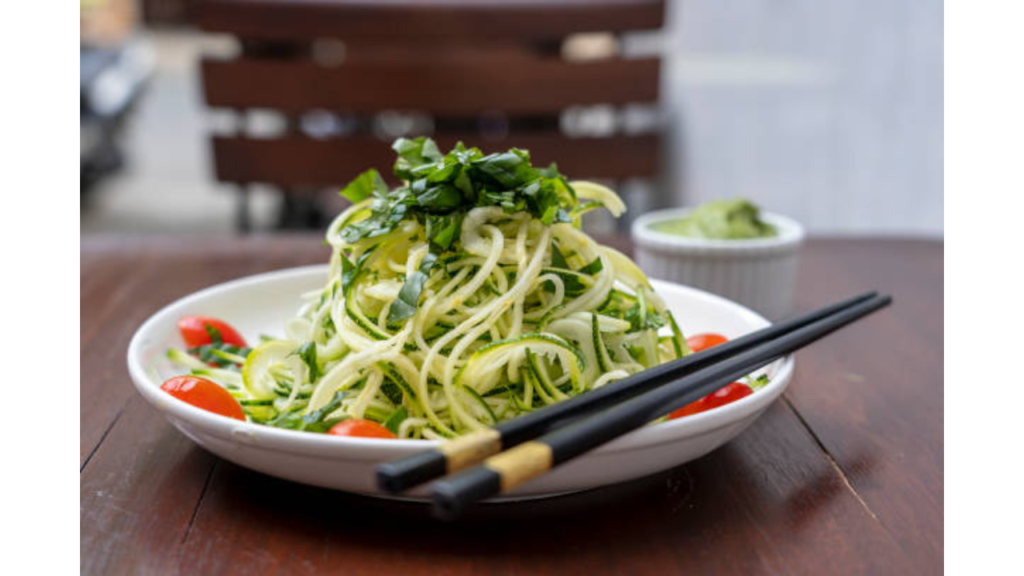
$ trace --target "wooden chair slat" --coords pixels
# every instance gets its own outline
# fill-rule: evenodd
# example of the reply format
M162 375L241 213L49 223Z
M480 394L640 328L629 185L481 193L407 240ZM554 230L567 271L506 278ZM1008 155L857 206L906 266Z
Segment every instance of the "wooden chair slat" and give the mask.
M318 140L297 136L274 139L262 139L216 136L211 139L217 179L225 182L264 183L305 187L343 185L369 167L374 167L390 178L394 155L389 143L367 136L356 136L335 140ZM654 177L658 169L659 136L655 134L614 136L605 138L570 138L556 133L511 134L503 139L487 140L472 134L435 135L441 150L448 150L459 140L476 145L486 152L504 150L514 146L529 150L535 164L546 165L556 160L560 171L572 178L603 178Z
M484 39L505 37L528 38L554 38L578 32L599 31L617 32L660 28L664 23L665 0L478 0L448 0L429 2L414 0L263 0L206 0L197 4L194 20L203 30L256 38L279 39L370 36L399 36L428 38L446 36L464 36Z
M613 59L591 62L569 62L558 60L517 61L515 65L501 66L501 60L474 62L461 61L442 63L356 63L334 67L323 67L308 61L297 62L247 59L203 60L202 65L206 103L213 107L242 108L268 108L291 112L320 109L362 113L386 110L420 110L440 114L473 114L493 110L514 114L558 111L572 105L618 104L658 101L659 58Z

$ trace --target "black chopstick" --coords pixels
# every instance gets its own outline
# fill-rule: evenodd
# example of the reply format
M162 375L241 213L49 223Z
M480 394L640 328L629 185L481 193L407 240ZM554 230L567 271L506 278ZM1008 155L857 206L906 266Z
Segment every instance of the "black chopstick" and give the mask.
M433 483L434 510L438 516L450 518L457 515L473 502L506 492L566 461L582 454L704 396L723 386L852 322L891 303L890 296L876 296L842 310L675 381L662 381L659 387L613 406L604 411L571 423L539 438L487 459L484 463Z
M382 490L395 494L425 482L466 468L483 460L487 457L537 437L573 419L579 418L650 390L668 381L675 380L727 358L876 296L876 292L868 292L781 322L695 354L657 366L597 389L480 431L452 440L436 449L432 449L377 466L378 484Z

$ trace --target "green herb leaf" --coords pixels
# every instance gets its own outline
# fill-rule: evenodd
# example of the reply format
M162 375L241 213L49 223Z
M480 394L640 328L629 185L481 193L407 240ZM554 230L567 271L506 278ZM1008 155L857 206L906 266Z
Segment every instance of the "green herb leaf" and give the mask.
M212 364L220 368L237 369L237 364L233 361L218 355L214 351L244 358L251 352L251 348L227 344L222 342L215 342L188 349L188 353L198 358L208 364Z
M351 288L355 283L362 271L363 265L373 252L375 247L363 252L354 264L344 253L340 253L342 271L341 282L342 293L347 296Z
M285 413L267 422L267 425L280 428L321 433L326 432L337 423L347 419L347 417L333 418L328 419L327 416L337 410L348 393L348 390L339 390L328 403L319 409L302 416L298 411Z
M553 273L559 276L563 283L564 290L567 295L574 296L579 294L586 290L586 286L581 280L578 274L574 272L570 265L568 264L566 256L560 251L557 245L552 243L552 256L551 267L543 271ZM548 291L554 291L554 286L549 282L544 283L544 289ZM592 262L588 267L592 266Z
M643 290L640 290L637 294L636 302L634 306L626 311L624 319L630 322L631 325L630 332L648 329L657 330L668 323L664 317L660 315L652 308L647 306Z
M371 205L371 213L370 217L347 226L341 230L340 235L346 242L353 243L363 238L382 236L394 230L401 221L406 217L410 206L416 202L409 188L399 188L390 192L378 190L374 190L374 199Z
M360 202L371 196L376 191L382 193L386 193L388 189L386 184L381 177L377 170L371 169L364 172L354 179L339 193L354 203Z
M383 425L394 434L398 435L399 427L403 421L407 418L407 413L406 408L401 406L396 410L384 421Z
M528 152L514 148L507 152L491 154L472 162L472 166L481 173L487 176L505 189L514 189L542 177L532 166Z
M571 269L565 257L560 250L557 244L552 243L552 255L551 268Z
M428 240L434 245L440 248L439 252L447 251L460 236L463 214L459 213L445 216L431 215L426 218L426 227Z
M353 284L353 282L359 271L355 264L354 265L344 253L340 254L342 272L341 279L342 290L343 294L347 294L349 289Z
M222 334L216 327L209 323L204 323L204 329L210 337L212 342L216 344L223 342Z
M441 160L442 156L434 141L426 137L419 137L414 139L400 138L393 143L392 148L398 155L394 168L394 173L399 179L412 181L415 177L414 172L426 164L431 164Z
M317 359L317 351L315 342L309 341L300 346L293 354L298 354L309 369L309 382L314 382L320 377L320 370Z
M369 216L345 226L340 232L341 239L350 244L389 233L405 219L415 219L426 224L431 242L447 251L457 239L461 219L470 209L480 206L497 206L509 213L525 211L546 225L563 222L572 223L572 211L577 205L575 193L554 165L543 169L533 168L528 152L516 149L484 156L478 148L466 148L461 142L444 156L430 138L420 137L413 139L400 138L393 145L397 158L394 168L395 174L408 183L390 192L376 171L367 171L346 187L342 194L356 202L373 196Z
M437 184L427 187L427 181L423 179L415 182L411 188L416 197L417 204L429 213L447 213L463 205L463 197L461 192L453 186L445 183Z
M556 274L562 281L564 290L566 295L575 296L580 294L586 290L586 285L582 282L577 274L568 269L552 268L544 268L541 272ZM553 291L554 287L549 282L545 282L545 290Z
M599 256L584 267L580 268L579 272L585 274L592 275L597 273L603 270L603 264Z
M391 305L387 320L389 324L397 323L410 317L415 313L419 297L437 258L436 254L428 253L423 259L418 270L409 276L401 289L397 298Z

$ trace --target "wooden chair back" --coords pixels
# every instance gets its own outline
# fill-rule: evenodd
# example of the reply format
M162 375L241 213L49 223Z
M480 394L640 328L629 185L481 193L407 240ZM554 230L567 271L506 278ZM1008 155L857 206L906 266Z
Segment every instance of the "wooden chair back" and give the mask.
M204 31L234 35L242 48L237 58L201 60L203 94L208 107L234 110L240 119L234 133L211 136L216 178L244 186L253 183L270 183L288 192L342 185L371 165L390 173L392 134L380 134L381 114L412 113L428 120L432 135L443 149L460 140L488 151L517 147L529 149L536 163L555 162L569 176L607 179L654 178L659 170L659 133L629 134L614 130L599 137L573 137L562 131L561 114L571 107L597 105L656 104L659 98L660 62L658 57L625 58L615 51L598 59L577 60L563 56L563 43L570 35L592 32L610 34L611 41L626 31L659 29L664 21L665 0L204 0L195 5L196 21ZM270 109L285 117L284 129L271 136L253 137L246 128L247 111ZM302 120L313 112L333 116L341 128L333 134L310 134Z

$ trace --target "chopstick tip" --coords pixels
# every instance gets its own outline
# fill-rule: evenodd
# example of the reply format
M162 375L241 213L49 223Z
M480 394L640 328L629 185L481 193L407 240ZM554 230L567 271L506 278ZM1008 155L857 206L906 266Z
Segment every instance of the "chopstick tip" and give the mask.
M434 483L432 487L433 509L435 517L445 520L451 520L457 517L469 506L478 501L495 496L501 493L502 488L501 477L498 473L486 466L480 465Z
M427 450L395 460L379 464L376 469L376 477L378 488L390 494L397 494L437 477L441 476L446 472L447 464L445 455L436 450Z

